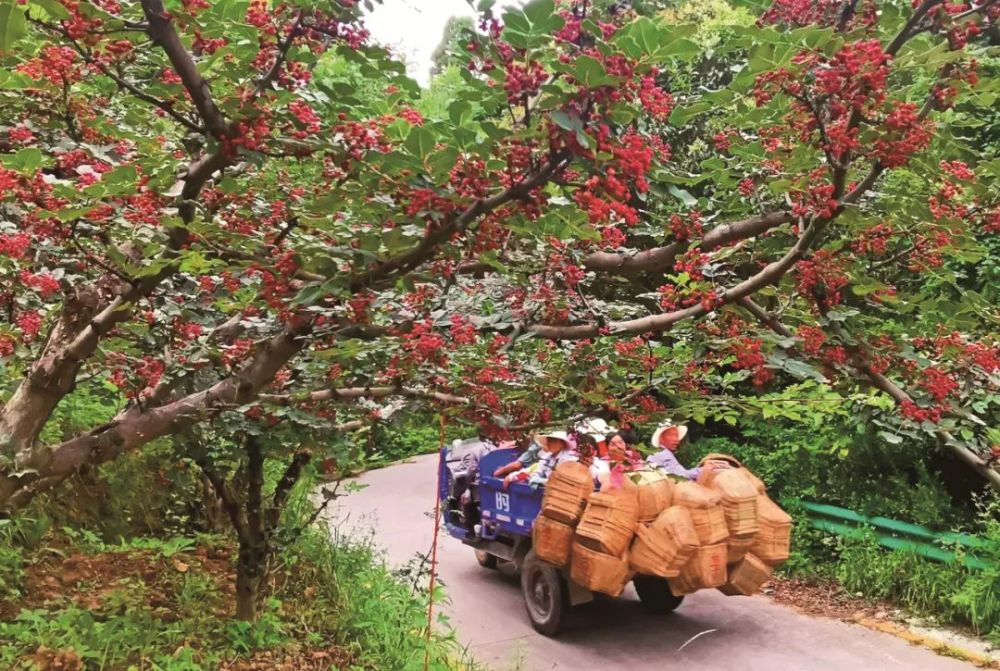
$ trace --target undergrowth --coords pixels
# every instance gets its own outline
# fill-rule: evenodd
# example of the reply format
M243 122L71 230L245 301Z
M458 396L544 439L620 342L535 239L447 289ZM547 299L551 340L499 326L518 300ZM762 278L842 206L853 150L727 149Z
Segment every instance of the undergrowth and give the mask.
M308 477L298 486L283 521L282 539L272 572L272 588L258 620L252 623L233 620L234 545L229 537L198 532L196 524L184 524L185 533L111 536L110 530L128 529L132 523L113 521L85 526L47 517L45 507L34 507L30 514L0 524L0 669L23 671L31 669L199 671L203 669L260 670L281 667L308 670L333 668L369 671L423 669L425 653L435 671L470 668L448 627L439 625L429 643L426 638L426 594L391 573L368 538L330 538L325 526L317 525L298 533L302 520L311 514L313 503L308 499L316 480Z

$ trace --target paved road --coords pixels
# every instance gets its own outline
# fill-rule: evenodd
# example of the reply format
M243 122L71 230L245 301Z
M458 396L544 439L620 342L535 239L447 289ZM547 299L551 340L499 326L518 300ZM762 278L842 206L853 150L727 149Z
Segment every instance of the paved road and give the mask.
M637 671L681 668L702 671L971 671L971 665L937 655L891 636L833 620L805 616L762 597L726 597L711 589L689 596L675 614L654 618L642 612L631 586L620 599L602 599L574 609L566 630L555 641L536 634L527 619L517 580L479 567L470 548L442 533L438 552L439 572L452 602L446 607L462 642L468 644L474 657L500 671L511 667L528 671ZM377 541L385 547L388 561L394 565L404 564L417 553L427 551L432 543L436 455L365 474L359 481L368 487L343 499L332 523L344 530L377 528Z

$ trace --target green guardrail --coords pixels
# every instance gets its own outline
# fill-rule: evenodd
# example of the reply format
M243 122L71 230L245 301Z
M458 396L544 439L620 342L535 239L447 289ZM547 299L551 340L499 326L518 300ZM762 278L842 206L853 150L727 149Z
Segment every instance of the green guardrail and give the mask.
M845 537L861 538L872 532L878 544L889 549L912 552L931 560L946 563L960 561L969 569L981 569L990 568L994 565L975 556L977 552L998 550L997 546L983 538L955 532L937 532L923 526L878 516L868 517L851 510L830 505L800 500L800 505L806 510L810 525L814 528Z

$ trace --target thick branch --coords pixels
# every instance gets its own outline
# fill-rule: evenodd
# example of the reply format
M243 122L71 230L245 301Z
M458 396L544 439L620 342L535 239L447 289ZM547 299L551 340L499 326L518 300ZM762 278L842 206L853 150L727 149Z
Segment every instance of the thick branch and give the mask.
M620 274L625 274L648 271L664 271L672 268L676 256L680 251L680 244L675 242L664 246L631 254L595 252L584 257L583 265L587 270ZM698 245L703 251L709 251L727 244L759 235L783 224L795 221L790 212L773 212L767 214L715 227L706 234Z
M549 161L544 168L522 181L512 185L502 192L488 198L475 201L459 215L433 229L412 249L378 263L365 274L357 277L351 282L351 291L356 292L371 286L375 283L416 268L431 256L439 245L465 230L476 219L511 201L525 197L534 189L545 184L549 179L562 165L563 160L559 156Z
M142 0L142 6L148 22L147 32L154 43L163 49L192 99L199 114L214 137L221 139L227 134L228 126L224 116L214 102L209 85L199 72L192 56L184 46L172 23L172 18L165 8L161 0Z
M81 465L104 463L154 440L215 416L224 409L245 404L256 398L262 388L271 382L278 371L305 346L310 327L304 325L290 328L260 345L252 361L240 371L208 388L159 407L149 409L133 406L120 413L114 420L87 433L51 447L34 449L19 466L26 472L20 476L10 473L0 473L0 507L4 506L14 491L28 492L17 500L22 500L34 493L43 481L48 486L75 472Z
M228 516L239 538L244 539L248 538L247 533L247 521L243 511L239 497L228 482L206 462L199 462L199 466L211 484Z

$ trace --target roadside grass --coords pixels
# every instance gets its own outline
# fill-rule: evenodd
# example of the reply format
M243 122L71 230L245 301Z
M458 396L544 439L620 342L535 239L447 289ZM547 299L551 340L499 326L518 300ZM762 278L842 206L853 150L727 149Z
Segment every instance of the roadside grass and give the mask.
M297 487L277 541L279 548L270 571L271 589L256 623L234 621L234 545L229 536L198 533L120 538L111 543L87 527L57 527L39 515L0 522L0 669L18 671L45 669L120 671L198 671L203 670L260 671L276 669L375 671L414 671L424 668L425 654L433 671L472 671L477 669L445 623L437 625L428 644L426 637L426 591L403 580L388 569L368 536L332 539L326 526L318 525L301 530L301 522L313 512L308 497L316 480L309 478Z

